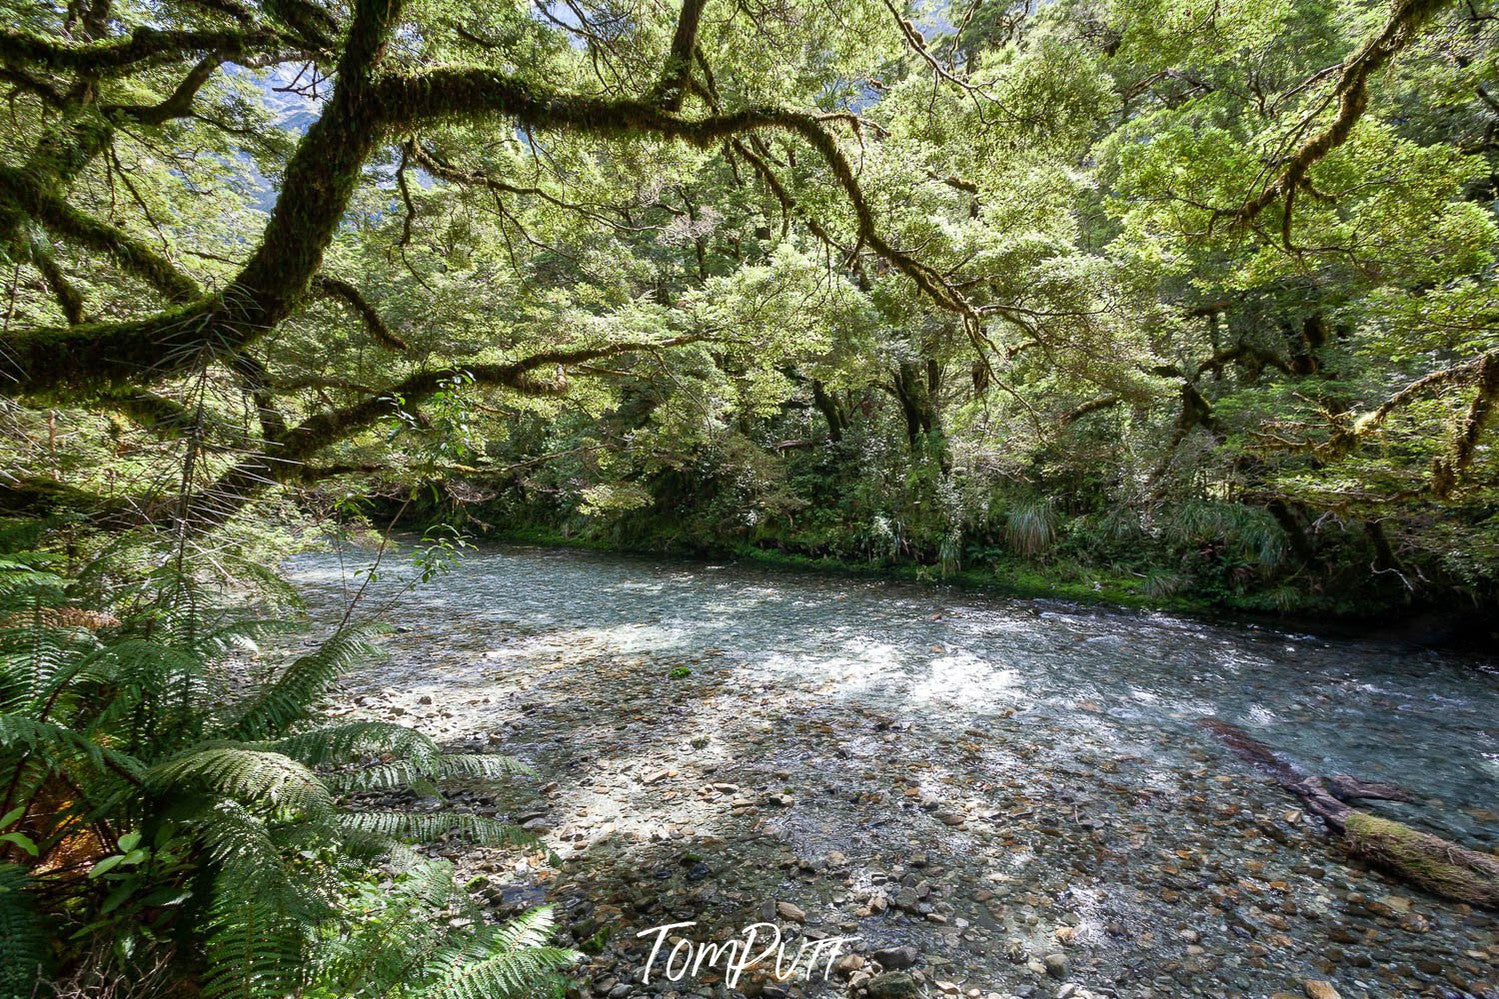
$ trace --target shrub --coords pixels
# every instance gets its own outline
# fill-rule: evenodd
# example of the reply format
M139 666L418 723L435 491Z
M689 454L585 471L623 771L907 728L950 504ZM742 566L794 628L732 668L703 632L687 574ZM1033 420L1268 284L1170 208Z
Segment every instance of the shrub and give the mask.
M455 833L479 844L535 844L528 833L481 815L451 811L418 814L357 809L359 792L419 789L436 795L446 779L499 778L526 769L507 756L446 754L428 737L406 726L370 721L316 725L314 707L347 665L376 651L367 628L343 628L260 682L246 682L244 665L256 642L278 626L209 615L210 602L187 580L175 579L135 616L121 619L68 606L68 584L41 555L0 560L0 969L0 995L45 994L47 981L107 983L155 978L190 980L208 997L361 996L485 997L537 993L573 954L544 944L551 918L541 910L504 925L451 927L446 910L464 901L447 864L422 859L404 843Z

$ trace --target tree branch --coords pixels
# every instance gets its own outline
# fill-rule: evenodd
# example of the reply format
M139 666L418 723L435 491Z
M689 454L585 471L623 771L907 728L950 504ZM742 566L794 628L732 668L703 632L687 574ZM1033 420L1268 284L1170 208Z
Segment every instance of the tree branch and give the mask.
M354 285L329 275L319 275L316 281L317 288L326 296L341 299L351 306L362 321L372 338L389 350L404 352L409 349L405 341L393 332L378 313L368 302Z
M1285 202L1284 231L1289 232L1289 218L1296 193L1306 182L1310 170L1333 150L1344 143L1367 108L1369 78L1414 40L1423 23L1445 4L1447 0L1396 0L1391 15L1379 33L1369 40L1345 62L1333 92L1338 110L1328 127L1308 139L1287 158L1278 178L1233 214L1233 221L1240 225L1247 224L1277 199Z
M671 47L660 77L652 92L652 98L668 111L679 111L686 93L691 89L691 75L701 18L707 0L683 0Z
M83 44L59 42L44 36L12 29L0 30L0 60L11 67L39 67L52 71L75 70L98 74L119 70L132 70L149 64L217 52L238 52L277 45L281 38L275 33L264 28L216 30L160 30L141 26L129 35Z

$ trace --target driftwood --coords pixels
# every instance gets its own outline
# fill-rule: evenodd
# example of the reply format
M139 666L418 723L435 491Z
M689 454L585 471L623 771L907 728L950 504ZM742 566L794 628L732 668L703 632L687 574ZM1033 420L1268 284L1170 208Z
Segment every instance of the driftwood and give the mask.
M1203 719L1198 724L1218 737L1234 753L1271 777L1346 840L1350 852L1422 889L1447 898L1490 909L1499 909L1499 855L1467 848L1399 822L1374 815L1352 806L1350 802L1362 800L1414 801L1414 795L1399 786L1365 781L1346 775L1327 777L1304 774L1240 728L1216 719Z

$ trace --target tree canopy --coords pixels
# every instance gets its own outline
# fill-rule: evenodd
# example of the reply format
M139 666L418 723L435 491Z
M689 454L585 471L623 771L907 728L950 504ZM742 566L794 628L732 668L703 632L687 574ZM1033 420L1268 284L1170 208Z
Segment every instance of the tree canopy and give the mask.
M11 122L0 171L0 239L10 270L0 361L8 405L4 499L15 511L84 510L100 524L162 522L209 532L285 486L387 494L431 484L478 522L919 563L944 571L1038 560L1082 582L1281 608L1427 599L1454 592L1492 602L1499 550L1490 426L1499 386L1495 264L1499 153L1494 4L1479 2L1072 0L912 6L890 0L572 0L463 5L432 0L12 3L0 47Z

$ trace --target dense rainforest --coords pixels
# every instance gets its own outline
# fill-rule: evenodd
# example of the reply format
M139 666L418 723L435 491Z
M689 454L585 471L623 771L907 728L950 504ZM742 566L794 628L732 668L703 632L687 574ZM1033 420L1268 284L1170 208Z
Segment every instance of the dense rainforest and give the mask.
M531 833L479 813L378 811L378 795L526 772L507 756L458 752L392 720L315 725L341 671L375 651L358 605L382 573L372 566L327 641L308 649L277 637L296 598L274 569L284 555L360 526L416 528L420 579L432 581L476 535L824 563L1131 604L1372 618L1439 608L1481 618L1499 610L1499 216L1499 5L1485 0L953 0L511 0L473 5L437 0L2 0L0 168L0 765L0 982L20 995L42 973L64 994L481 996L541 989L577 955L551 945L545 909L501 923L451 915L469 903L451 867L403 844L452 833L494 848L545 850ZM1341 829L1348 808L1318 791L1307 806ZM1483 904L1482 875L1446 893Z
M1499 553L1488 430L1499 373L1495 351L1496 13L1481 3L978 3L926 11L879 4L496 7L243 8L233 3L16 9L3 46L11 118L3 183L7 256L5 506L21 514L72 512L97 525L181 520L208 530L362 496L402 502L419 486L423 514L502 533L524 529L637 546L763 550L1144 599L1367 614L1416 603L1493 607ZM192 503L169 510L188 448Z

